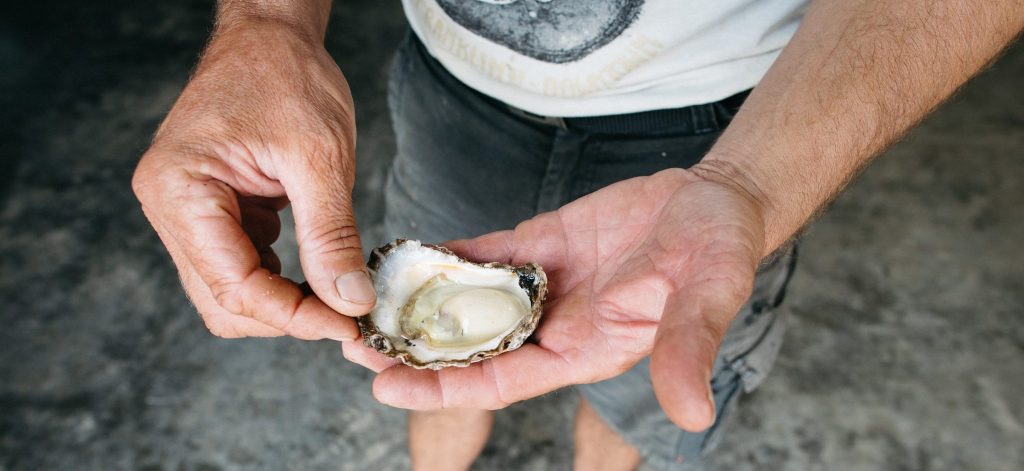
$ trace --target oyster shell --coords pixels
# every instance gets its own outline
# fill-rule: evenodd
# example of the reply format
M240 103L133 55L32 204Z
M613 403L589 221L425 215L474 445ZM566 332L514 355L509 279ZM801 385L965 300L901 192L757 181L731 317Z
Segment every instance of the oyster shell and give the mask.
M418 241L401 239L374 250L368 263L378 300L372 312L357 319L365 344L412 367L438 369L450 366L464 366L519 348L535 329L540 319L542 301L547 291L547 279L541 267L533 263L518 267L495 262L479 264L460 258L444 247L422 244Z

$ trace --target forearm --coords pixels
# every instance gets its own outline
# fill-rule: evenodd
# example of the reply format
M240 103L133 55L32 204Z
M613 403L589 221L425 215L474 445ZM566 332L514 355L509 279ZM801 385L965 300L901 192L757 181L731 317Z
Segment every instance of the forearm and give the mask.
M800 29L699 168L713 178L722 178L740 187L760 203L765 224L764 254L770 253L790 238L842 189L859 170L994 58L1024 28L1024 4L1019 0L966 1L960 0L820 0L813 2Z
M285 25L307 35L314 40L322 42L325 34L331 6L331 0L219 0L217 8L217 21L215 32L231 28L240 25L256 23L275 23Z

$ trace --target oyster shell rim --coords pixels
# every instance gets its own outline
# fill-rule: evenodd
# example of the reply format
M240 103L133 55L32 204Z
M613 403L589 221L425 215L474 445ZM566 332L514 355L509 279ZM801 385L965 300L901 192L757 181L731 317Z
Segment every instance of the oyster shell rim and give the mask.
M533 275L536 281L527 288L520 285L526 292L531 303L529 318L503 337L496 348L476 352L467 358L460 360L438 360L423 362L415 358L412 353L395 347L390 337L378 329L371 318L373 311L356 319L363 344L386 356L400 360L403 364L419 369L439 370L448 367L466 367L474 363L520 348L538 327L543 311L543 304L548 292L546 275L541 266L532 262L519 266L496 262L476 263L456 254L444 246L424 243L409 239L399 238L392 242L373 250L367 263L367 267L375 281L376 273L389 253L407 242L418 242L422 247L456 257L460 263L466 263L485 268L497 268L511 271L521 275Z

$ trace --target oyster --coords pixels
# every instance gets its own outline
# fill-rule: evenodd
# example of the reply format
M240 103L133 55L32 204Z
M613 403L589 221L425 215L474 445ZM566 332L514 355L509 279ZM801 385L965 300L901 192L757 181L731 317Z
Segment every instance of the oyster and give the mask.
M368 264L378 298L376 306L369 314L357 320L365 344L412 367L438 369L449 366L465 366L520 347L536 328L541 315L541 303L547 291L547 279L541 267L533 263L518 267L497 263L476 264L460 258L444 247L422 244L418 241L401 239L373 251Z

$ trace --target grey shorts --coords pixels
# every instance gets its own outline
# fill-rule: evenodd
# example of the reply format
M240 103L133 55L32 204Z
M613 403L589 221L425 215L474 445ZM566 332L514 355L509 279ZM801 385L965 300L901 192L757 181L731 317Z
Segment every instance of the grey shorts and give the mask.
M385 238L415 238L435 243L511 228L538 213L551 210L617 181L651 174L670 167L690 167L702 158L740 106L736 100L692 107L676 112L638 116L636 120L592 119L552 125L522 114L461 84L429 56L411 33L399 50L394 63L388 89L398 151L386 185ZM731 326L716 361L712 383L719 416L715 426L702 433L688 433L671 424L655 400L645 360L622 376L578 388L608 424L640 451L650 469L685 469L698 462L701 454L714 446L742 394L753 391L769 371L781 344L784 325L776 311L795 261L795 254L788 250L760 270L753 295Z

